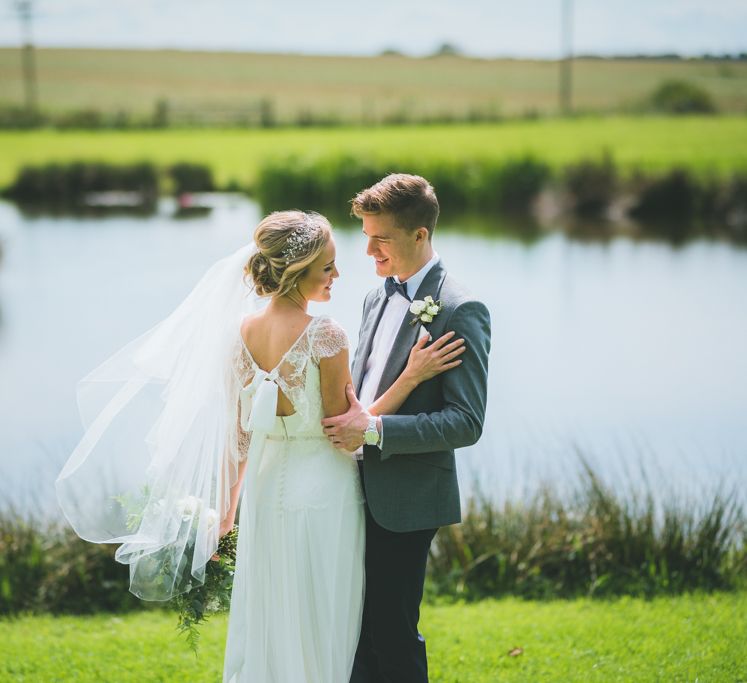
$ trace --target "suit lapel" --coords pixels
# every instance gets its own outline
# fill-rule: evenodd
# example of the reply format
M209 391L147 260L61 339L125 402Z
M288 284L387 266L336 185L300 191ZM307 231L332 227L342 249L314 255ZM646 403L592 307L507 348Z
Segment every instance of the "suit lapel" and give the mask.
M412 314L408 311L401 324L390 353L376 393L375 398L380 397L393 383L403 370L409 357L410 352L417 339L420 326L419 324L411 325ZM446 273L446 271L440 259L428 272L412 299L424 299L425 296L430 295L437 301Z
M360 340L359 347L356 351L356 361L353 368L353 383L357 395L360 395L365 366L370 352L375 332L378 326L384 310L387 300L383 285L371 304L363 322L363 328Z

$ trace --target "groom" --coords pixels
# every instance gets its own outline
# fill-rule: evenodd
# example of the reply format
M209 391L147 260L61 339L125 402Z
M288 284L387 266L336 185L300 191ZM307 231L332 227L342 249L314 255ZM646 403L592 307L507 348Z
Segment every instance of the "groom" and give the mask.
M325 432L336 444L356 453L366 500L366 590L362 627L350 683L423 683L428 681L425 639L417 630L429 547L439 527L462 521L454 449L475 444L482 433L486 401L490 324L488 309L450 276L431 243L440 208L434 190L423 177L393 173L354 197L352 213L361 220L368 241L367 254L375 259L376 273L386 281L366 296L352 376L359 402L349 390L350 409L343 415L323 420ZM422 333L420 324L412 325L411 302L430 296L444 305L426 326L433 341L449 330L466 341L462 364L418 385L395 415L371 416L363 409L387 390L406 366L411 348Z

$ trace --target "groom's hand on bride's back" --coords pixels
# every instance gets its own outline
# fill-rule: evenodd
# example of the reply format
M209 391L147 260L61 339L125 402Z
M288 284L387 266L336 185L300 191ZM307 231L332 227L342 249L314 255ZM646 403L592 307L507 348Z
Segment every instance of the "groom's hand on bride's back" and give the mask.
M350 406L348 410L341 415L325 418L321 422L325 434L336 447L352 452L356 451L363 443L363 434L367 427L370 416L363 406L358 400L351 384L346 384L346 393Z

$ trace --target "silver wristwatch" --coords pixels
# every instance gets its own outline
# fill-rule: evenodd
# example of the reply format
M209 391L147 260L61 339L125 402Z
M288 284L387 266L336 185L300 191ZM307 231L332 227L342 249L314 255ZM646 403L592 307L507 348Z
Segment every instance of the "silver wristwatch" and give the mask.
M379 433L377 427L377 417L373 416L369 418L369 420L367 428L364 433L364 444L374 446L378 444L380 439Z

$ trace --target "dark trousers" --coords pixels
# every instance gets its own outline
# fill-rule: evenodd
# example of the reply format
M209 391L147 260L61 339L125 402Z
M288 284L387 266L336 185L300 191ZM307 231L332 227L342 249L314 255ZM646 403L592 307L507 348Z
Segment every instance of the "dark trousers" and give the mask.
M350 683L427 683L428 677L425 638L418 632L419 610L422 599L426 565L430 544L438 529L429 529L410 532L394 532L377 525L366 502L366 548L365 555L366 589L361 632ZM358 464L363 481L362 462Z

